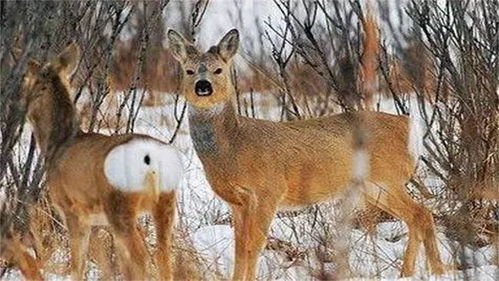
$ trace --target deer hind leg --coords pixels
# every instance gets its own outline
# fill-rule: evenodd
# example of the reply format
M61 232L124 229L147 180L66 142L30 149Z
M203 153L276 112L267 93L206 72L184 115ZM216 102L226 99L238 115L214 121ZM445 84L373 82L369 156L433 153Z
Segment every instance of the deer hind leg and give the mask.
M413 236L416 235L418 240L423 242L426 258L429 263L432 274L444 274L443 266L437 244L434 222L433 218L430 212L424 207L412 201L413 206L411 208L413 215L409 220L413 222L413 229L416 225L417 234L413 234ZM414 268L412 265L412 271L407 270L408 274L404 274L404 270L403 269L401 275L406 276L411 275ZM411 260L411 263L414 264L414 261ZM408 233L411 235L411 232Z
M373 200L369 199L373 204L391 214L406 223L408 230L408 240L406 248L404 254L402 267L401 272L401 276L409 276L413 275L415 266L416 259L419 248L421 242L421 238L418 232L418 228L414 219L413 220L412 211L408 207L406 211L404 211L397 209L396 210L391 207L394 205L387 202L382 202L382 198L378 198Z
M432 273L440 275L444 273L444 269L443 264L441 260L440 253L438 249L435 231L435 226L432 214L425 208L419 205L422 216L421 230L421 234L427 259L430 265Z
M109 228L108 227L96 226L98 227L93 227L90 242L89 251L89 255L92 260L96 263L101 271L102 276L101 279L104 280L111 280L115 272L115 265L113 262L113 238Z
M405 253L401 273L402 276L410 276L414 274L415 263L420 245L422 241L433 273L440 274L443 272L443 268L436 242L436 238L433 219L431 213L424 207L415 202L406 192L403 185L393 185L386 189L386 186L379 188L373 184L369 184L367 188L370 189L368 197L369 202L405 222L408 228L408 244ZM372 191L378 189L378 193Z
M174 191L171 193L161 193L158 203L153 211L153 214L156 226L157 238L157 247L155 255L155 260L159 275L159 280L173 280L172 262L171 259L172 252L171 245L173 228L174 224L176 203Z
M105 207L105 211L110 225L115 236L116 248L121 266L126 280L146 280L146 261L147 251L136 224L137 213L135 201L131 200L120 192L114 192L110 197Z
M88 248L89 242L89 238L91 227L88 223L75 214L67 214L66 212L65 216L70 238L71 264L71 274L73 280L84 280L85 274L86 255Z

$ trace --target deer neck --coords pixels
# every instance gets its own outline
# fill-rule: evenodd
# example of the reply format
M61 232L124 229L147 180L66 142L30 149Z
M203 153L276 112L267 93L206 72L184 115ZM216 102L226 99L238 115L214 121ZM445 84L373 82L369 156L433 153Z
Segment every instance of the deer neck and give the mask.
M27 113L27 117L33 128L33 133L42 155L47 163L56 159L70 142L79 132L79 123L74 106L70 99L67 91L61 81L55 81L53 87L50 91L34 100L29 105Z
M209 109L204 109L198 108L192 105L189 106L189 116L190 132L194 147L200 158L207 157L222 157L228 153L232 146L231 140L233 140L237 134L238 120L234 107L230 101L226 101L218 104Z

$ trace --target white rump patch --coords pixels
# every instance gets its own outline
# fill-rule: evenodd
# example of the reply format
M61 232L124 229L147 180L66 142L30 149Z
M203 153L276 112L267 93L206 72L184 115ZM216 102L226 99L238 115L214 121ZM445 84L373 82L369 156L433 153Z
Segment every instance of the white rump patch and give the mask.
M105 175L109 183L116 188L125 191L131 192L144 190L148 183L148 175L152 174L157 175L158 181L158 188L160 192L174 190L178 187L183 174L183 168L179 152L174 148L168 145L152 139L146 139L139 138L131 140L127 143L117 146L110 151L105 159L104 168Z
M408 107L410 116L409 117L409 132L408 149L415 162L422 156L427 155L427 151L425 144L430 145L424 140L425 136L429 130L434 134L439 131L438 124L434 123L428 126L426 120L429 120L433 114L433 105L425 100L422 104L418 99L415 93L405 94L399 96L399 98L404 105ZM376 107L382 112L394 114L400 114L399 110L396 108L394 100L391 98L387 98L382 95L375 95L374 99L377 101ZM438 107L438 104L434 105Z
M426 149L424 145L424 137L428 130L425 119L426 119L425 114L431 116L432 112L431 106L429 106L425 101L423 105L425 112L422 112L420 106L416 97L411 97L409 104L409 135L408 148L414 160L418 162L418 158L426 154Z

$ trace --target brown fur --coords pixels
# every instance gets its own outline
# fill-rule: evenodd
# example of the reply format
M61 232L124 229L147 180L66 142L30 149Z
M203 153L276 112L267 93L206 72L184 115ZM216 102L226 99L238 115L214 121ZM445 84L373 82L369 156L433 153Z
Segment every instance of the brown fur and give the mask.
M199 52L176 32L168 32L172 53L180 62L184 71L189 70L196 71L193 75L185 75L182 85L183 92L190 104L189 115L191 136L196 150L201 160L209 182L215 192L229 204L232 210L235 230L235 257L234 280L255 280L257 259L264 246L271 221L279 208L295 208L329 200L342 194L349 185L352 173L352 135L355 126L360 120L369 136L366 146L369 156L370 169L364 192L365 200L406 222L409 228L409 239L401 274L405 276L414 274L415 260L420 243L423 242L433 273L442 273L443 269L436 243L433 219L429 211L417 203L409 196L404 187L413 172L414 164L408 152L408 121L407 117L373 112L364 112L340 114L324 118L292 122L274 122L245 118L237 115L231 101L233 90L228 70L239 43L238 31L232 29L220 42L217 47L203 54ZM194 84L200 79L209 79L214 90L211 96L197 96ZM219 67L224 71L218 75L213 72ZM205 65L207 72L201 71L200 65Z
M136 226L136 219L140 211L151 211L155 219L158 232L158 248L155 257L160 273L160 279L168 280L172 278L170 256L171 238L175 209L175 192L156 194L153 188L147 188L142 192L122 192L116 189L107 182L103 167L106 156L111 149L133 139L150 137L136 134L109 136L92 133L83 133L79 128L74 108L69 98L68 91L64 82L64 76L68 74L68 70L73 70L79 59L79 48L75 45L71 45L51 62L43 66L35 62L31 64L24 89L24 98L28 118L32 123L35 136L43 156L48 160L47 181L49 196L65 220L70 235L72 278L81 281L84 277L84 268L89 236L94 216L102 216L107 219L115 238L118 253L127 280L142 280L146 278L146 263L147 251Z
M40 265L38 261L30 255L27 248L25 243L17 236L7 237L7 241L2 241L2 245L0 247L1 258L6 260L12 265L18 267L21 272L24 276L26 280L32 280L39 281L43 280L42 276L40 272Z

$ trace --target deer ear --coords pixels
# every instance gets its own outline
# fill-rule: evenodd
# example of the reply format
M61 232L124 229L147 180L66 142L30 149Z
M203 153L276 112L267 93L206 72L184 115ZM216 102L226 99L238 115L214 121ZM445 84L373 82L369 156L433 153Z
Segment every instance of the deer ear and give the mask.
M187 56L187 51L188 45L190 45L187 40L183 38L180 34L173 30L169 30L167 36L168 36L169 42L170 50L172 54L179 62L183 62L186 60Z
M229 61L236 53L238 49L239 45L239 33L237 29L232 29L222 38L218 45L219 54L225 61Z
M42 66L39 62L33 59L29 59L27 63L25 78L26 79L31 79L31 78L36 76L41 70Z
M76 71L80 58L80 48L77 43L72 43L63 50L51 63L56 70L60 73L63 72L66 76L70 76Z
M43 67L44 66L37 61L33 59L29 59L26 65L26 69L25 73L23 77L22 87L25 89L31 89L31 88L39 77ZM21 96L24 97L29 93L23 90L21 93Z

